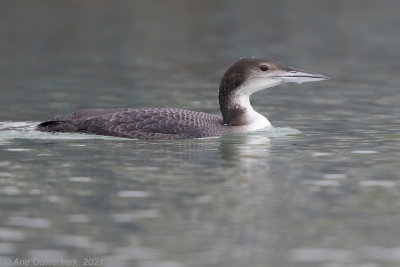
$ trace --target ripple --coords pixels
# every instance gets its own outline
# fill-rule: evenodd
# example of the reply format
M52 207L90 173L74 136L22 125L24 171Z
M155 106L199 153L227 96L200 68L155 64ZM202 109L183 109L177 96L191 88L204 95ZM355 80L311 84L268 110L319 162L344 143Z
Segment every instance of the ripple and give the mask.
M7 129L17 129L22 128L31 127L33 122L20 122L4 121L5 122L0 122L0 130ZM36 126L36 123L35 124Z
M144 191L120 191L118 192L117 193L118 197L122 197L126 198L133 197L137 197L141 198L143 197L147 197L149 196L148 192Z
M30 149L20 148L7 148L6 151L22 152L26 151L30 151Z
M29 253L29 258L33 260L35 260L35 262L46 264L46 263L49 264L53 262L56 262L67 259L67 255L65 251L61 250L30 250Z
M104 254L108 252L109 248L108 244L105 242L92 242L91 249L92 252L96 254ZM119 265L114 265L117 266ZM108 266L107 264L106 266Z
M302 182L306 185L323 186L339 186L340 184L340 183L334 180L306 180Z
M60 245L76 247L85 248L90 248L92 245L92 243L89 237L88 236L78 235L57 235L54 237L55 243L56 243Z
M5 187L1 189L1 192L6 195L20 195L21 193L19 188L14 186L5 186Z
M118 256L105 256L104 259L104 266L110 266L127 267L132 265L128 265L127 261Z
M183 267L183 265L177 262L167 261L144 261L139 263L139 267Z
M116 253L125 259L144 260L158 259L162 254L160 249L145 247L119 247L117 248L116 249Z
M67 221L70 223L88 223L89 221L89 216L84 214L72 214L67 216Z
M2 267L8 267L13 266L12 261L13 259L10 257L4 256L0 256L0 262Z
M14 254L16 252L16 248L15 244L7 242L0 242L0 255L9 254Z
M343 179L347 178L347 175L345 174L324 174L323 177L325 179Z
M351 153L356 154L373 154L378 153L377 151L369 150L353 150L355 151L351 151Z
M0 177L14 177L14 175L10 173L6 172L0 172Z
M316 152L312 153L312 156L316 157L331 156L332 154L333 153L323 152Z
M7 228L0 228L0 240L9 241L24 241L25 239L25 233L21 231L11 229Z
M322 262L327 261L340 262L345 263L343 262L366 260L374 260L390 262L400 262L400 247L389 248L385 248L376 246L367 246L356 248L351 250L323 248L302 248L290 250L289 257L290 261L303 262Z
M380 187L391 188L396 186L400 184L399 181L381 180L368 180L366 181L360 181L359 184L360 186L367 187L374 187L378 186Z
M70 177L68 180L71 182L91 182L92 178L91 180L91 177Z
M370 246L368 247L364 247L360 249L360 251L364 257L365 258L372 260L379 260L391 262L400 262L400 249L399 247L393 248L387 248Z
M348 261L352 260L352 255L351 251L339 249L328 249L308 248L304 248L300 249L295 249L289 252L289 258L291 261L306 262L310 262L331 261Z
M18 226L32 228L49 228L51 224L51 221L47 220L49 219L40 218L36 218L16 217L10 217L8 223L10 225L14 226Z
M35 128L40 122L22 122L2 121L0 124L0 144L8 144L7 140L18 139L27 139L50 140L80 140L95 139L118 140L129 140L131 139L105 136L85 134L81 133L53 133L36 131ZM15 149L10 151L16 151Z
M47 200L47 201L55 203L63 201L62 200L62 198L56 195L51 195L44 198Z
M263 133L265 136L270 137L281 137L289 135L296 135L302 133L298 130L293 128L287 127L272 127L272 128L255 132L254 133L254 134ZM250 134L252 134L251 132Z
M29 189L29 194L32 195L39 195L41 193L40 189L31 189L30 191Z
M151 209L147 210L141 210L130 213L122 213L112 214L112 217L115 222L126 223L132 222L140 219L144 219L157 218L161 215L159 215L159 211L155 209Z
M205 196L198 196L196 199L197 202L200 203L208 203L212 202L213 198L212 200L212 197L208 195L203 195Z
M140 166L136 167L127 167L126 170L131 171L155 171L160 169L160 167L146 166Z

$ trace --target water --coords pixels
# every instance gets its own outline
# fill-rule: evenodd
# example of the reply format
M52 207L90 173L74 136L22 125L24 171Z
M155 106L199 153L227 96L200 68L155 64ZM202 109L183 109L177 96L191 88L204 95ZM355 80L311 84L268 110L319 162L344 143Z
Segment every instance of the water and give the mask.
M78 260L78 266L91 263L104 266L175 267L191 266L308 267L390 267L400 266L400 116L399 77L400 43L398 1L267 1L138 1L2 1L0 11L0 234L0 266L22 266L22 260L39 262ZM146 141L78 134L52 134L33 131L37 122L82 108L151 107L178 107L218 114L217 90L220 77L229 65L240 56L265 56L274 58L292 66L319 72L333 78L324 82L282 85L254 95L251 102L257 111L268 116L275 129L250 134L207 139Z

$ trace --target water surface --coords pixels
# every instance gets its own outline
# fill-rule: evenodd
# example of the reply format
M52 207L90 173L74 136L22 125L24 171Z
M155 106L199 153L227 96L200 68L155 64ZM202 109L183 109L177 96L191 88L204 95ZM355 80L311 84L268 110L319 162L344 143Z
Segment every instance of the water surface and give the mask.
M14 259L63 260L78 259L81 267L85 258L96 258L105 266L174 267L193 266L266 267L392 267L400 265L400 108L399 86L400 36L398 32L400 4L396 1L267 1L174 1L161 2L141 1L2 1L0 11L0 224L0 266L11 266ZM282 85L257 94L251 99L255 109L268 117L275 129L250 134L207 139L146 141L78 134L52 134L33 131L37 122L82 108L153 107L177 107L219 114L217 97L218 82L225 69L240 56L268 56L292 66L317 71L333 78L326 82Z

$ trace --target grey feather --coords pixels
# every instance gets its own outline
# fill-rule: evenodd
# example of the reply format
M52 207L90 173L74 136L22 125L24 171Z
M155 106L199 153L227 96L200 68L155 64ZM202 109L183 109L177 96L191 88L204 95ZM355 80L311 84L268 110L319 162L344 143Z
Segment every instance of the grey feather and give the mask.
M82 110L63 116L57 116L55 119L41 123L37 126L37 130L41 131L56 132L78 132L102 135L122 137L146 139L158 139L162 138L173 139L196 138L218 136L242 132L245 132L245 128L240 126L232 128L222 124L222 118L211 114L180 109L164 108L129 108L125 109L114 109L110 110L94 109Z

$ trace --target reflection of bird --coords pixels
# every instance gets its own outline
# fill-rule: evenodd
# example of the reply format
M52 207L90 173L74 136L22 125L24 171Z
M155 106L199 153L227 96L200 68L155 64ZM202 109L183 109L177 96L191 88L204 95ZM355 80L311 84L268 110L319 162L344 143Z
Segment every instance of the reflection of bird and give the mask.
M324 80L329 78L317 73L287 67L267 59L257 58L242 58L233 64L225 73L221 81L219 91L219 101L222 118L218 116L201 112L170 108L146 108L102 109L90 109L77 111L71 114L58 117L52 120L43 122L37 126L37 130L52 132L79 132L110 136L149 139L170 138L168 139L210 137L249 132L271 126L267 118L252 109L249 98L254 92L277 85L283 82L304 82Z

